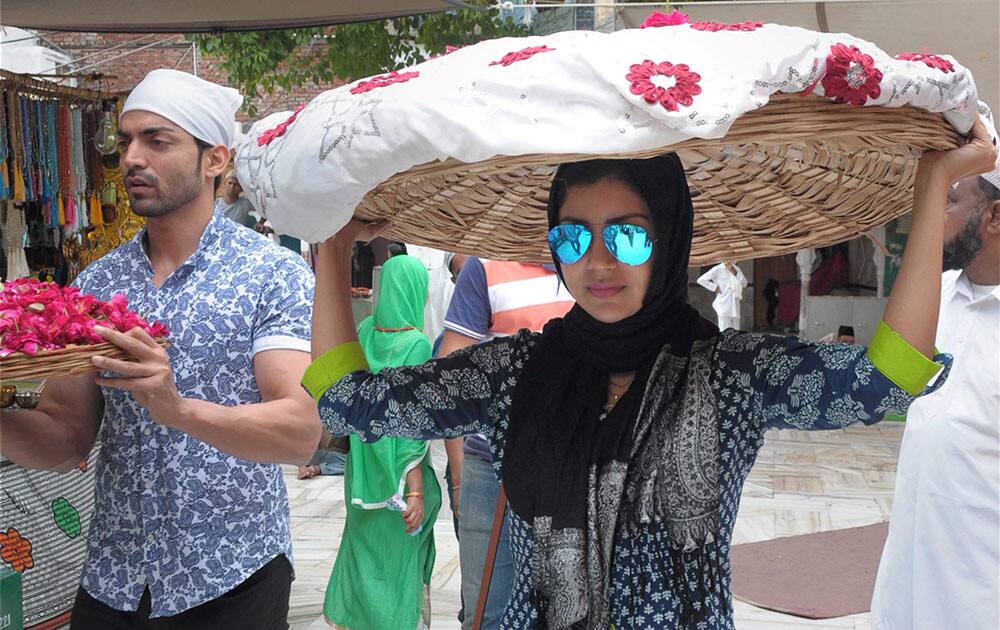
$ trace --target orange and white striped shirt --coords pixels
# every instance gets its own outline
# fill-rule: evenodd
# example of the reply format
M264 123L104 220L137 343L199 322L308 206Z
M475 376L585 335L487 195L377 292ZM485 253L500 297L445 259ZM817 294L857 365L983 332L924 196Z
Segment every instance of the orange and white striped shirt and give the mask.
M480 341L514 334L521 329L540 331L546 322L551 319L564 316L573 305L574 300L553 269L548 266L505 261L483 260L471 257L462 269L445 320L445 328Z

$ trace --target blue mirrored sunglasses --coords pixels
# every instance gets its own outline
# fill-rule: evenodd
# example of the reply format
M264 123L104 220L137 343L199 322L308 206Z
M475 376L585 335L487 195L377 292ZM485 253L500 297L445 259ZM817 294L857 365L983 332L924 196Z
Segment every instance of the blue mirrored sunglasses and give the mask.
M647 230L642 226L626 223L613 223L603 226L602 235L605 246L616 259L627 265L636 266L644 264L651 256L655 239L651 238ZM562 264L571 265L579 261L589 249L593 236L591 229L581 224L561 224L550 229L547 239L550 249Z

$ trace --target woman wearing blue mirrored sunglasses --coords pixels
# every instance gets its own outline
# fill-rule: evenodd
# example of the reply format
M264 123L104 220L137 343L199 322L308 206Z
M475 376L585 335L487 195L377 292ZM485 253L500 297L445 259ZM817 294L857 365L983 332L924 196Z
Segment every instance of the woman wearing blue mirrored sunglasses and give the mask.
M653 264L654 248L659 245L658 229L647 205L634 186L618 178L605 177L598 180L566 188L565 179L556 180L554 195L562 201L558 223L548 232L548 244L563 277L581 308L599 321L609 323L623 320L639 311L646 295ZM661 229L670 229L665 224Z
M428 439L483 433L489 437L498 473L507 492L516 582L501 625L505 628L666 628L733 629L729 552L742 485L769 428L834 429L858 422L875 423L891 410L903 413L938 368L932 357L939 297L944 203L951 182L989 168L996 156L981 126L970 145L945 153L929 153L920 162L909 243L883 322L870 347L818 344L797 338L718 329L687 304L688 261L693 231L693 207L683 168L674 154L643 160L594 160L560 166L553 182L548 204L549 242L558 271L578 303L564 318L549 322L544 331L493 340L421 366L366 372L350 323L349 263L352 242L371 231L355 221L319 249L313 343L316 360L303 381L316 396L324 426L333 434L356 433L368 441L388 436Z

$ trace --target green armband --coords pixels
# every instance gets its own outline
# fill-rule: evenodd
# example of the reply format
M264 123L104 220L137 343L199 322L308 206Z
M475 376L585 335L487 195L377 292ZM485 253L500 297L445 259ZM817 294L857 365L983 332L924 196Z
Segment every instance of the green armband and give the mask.
M301 381L302 384L317 402L322 397L326 390L344 376L355 371L367 369L368 365L359 342L350 342L336 346L313 361L307 369Z
M919 395L942 366L928 358L922 353L914 348L887 325L884 321L880 321L866 352L874 367L893 383L913 396Z

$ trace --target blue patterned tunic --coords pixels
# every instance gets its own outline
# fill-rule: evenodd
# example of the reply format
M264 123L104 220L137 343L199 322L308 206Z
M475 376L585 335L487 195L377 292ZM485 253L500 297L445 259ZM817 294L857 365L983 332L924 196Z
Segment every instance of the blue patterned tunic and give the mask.
M128 391L104 388L104 416L100 434L101 452L96 465L96 503L88 540L88 556L81 583L93 597L118 610L136 610L145 587L150 588L153 618L177 614L228 592L273 558L291 552L288 500L280 466L247 461L227 454L187 434L156 423ZM180 395L231 406L262 401L252 368L255 353L271 349L309 350L313 275L300 257L216 213L206 228L195 253L156 289L151 282L152 268L142 245L145 232L87 267L75 281L81 290L106 300L116 293L125 294L133 311L170 326L168 353Z
M615 538L611 576L611 618L615 628L697 628L703 630L734 628L731 612L717 594L730 592L729 550L742 487L769 428L839 429L857 422L876 423L889 411L904 412L914 398L876 369L862 346L817 344L794 337L780 337L729 330L722 333L711 355L709 379L719 418L721 517L720 539L707 545L707 555L721 567L721 588L714 590L705 587L706 576L691 570L681 578L667 557L667 535L662 523L623 528ZM355 371L328 388L319 400L320 415L326 428L334 435L354 432L367 441L389 435L425 439L480 433L489 436L498 478L502 473L511 395L520 372L530 355L539 335L523 331L516 336L495 340L420 366L382 370L378 375ZM511 515L511 542L515 565L515 585L500 627L517 629L541 626L532 584L532 559L535 536L531 525L513 511ZM710 591L704 600L709 608L696 624L684 622L680 590L676 586L680 579L687 579L690 592Z

